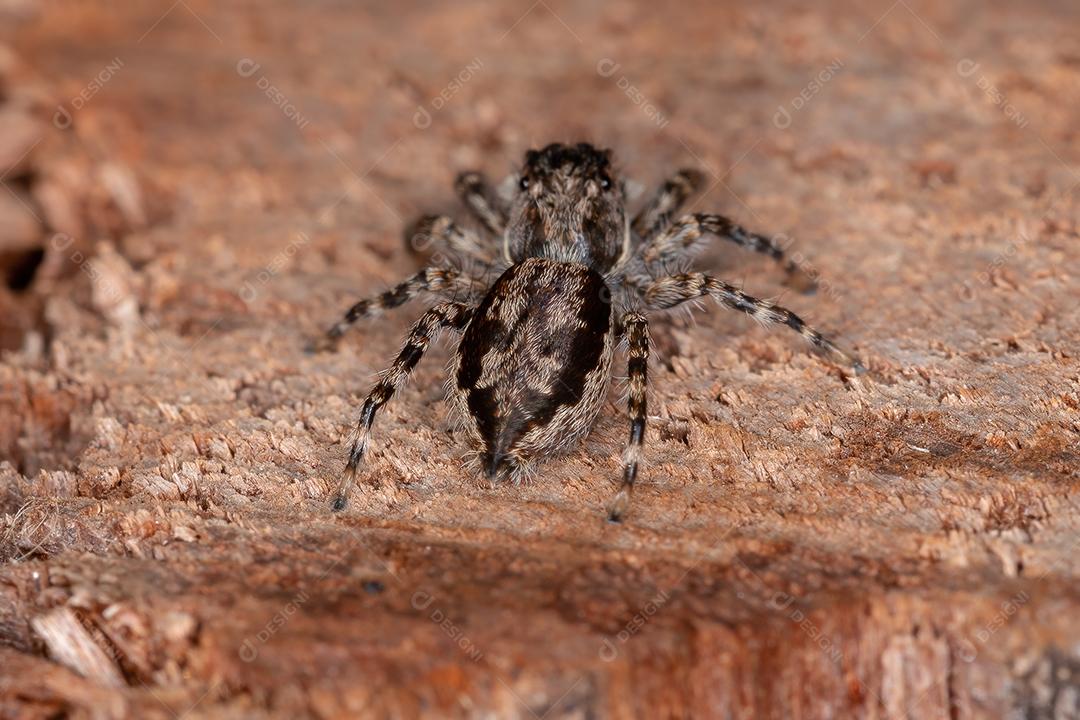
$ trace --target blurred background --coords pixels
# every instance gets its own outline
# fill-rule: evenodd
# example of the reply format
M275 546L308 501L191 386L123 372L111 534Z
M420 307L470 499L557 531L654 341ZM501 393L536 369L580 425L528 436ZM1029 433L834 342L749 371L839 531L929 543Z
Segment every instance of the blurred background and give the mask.
M1080 7L1071 2L689 3L433 3L0 0L0 561L0 716L189 717L1076 717L1080 712L1080 616L1076 586L1080 301L1077 190L1080 185ZM609 148L639 198L680 167L704 171L707 183L690 210L719 212L780 241L820 282L816 295L793 294L769 260L716 244L700 265L758 296L776 298L856 351L872 372L855 382L787 336L720 310L657 319L644 473L632 520L620 528L601 522L616 479L626 426L620 381L583 446L523 487L483 488L460 469L464 444L439 403L449 346L434 350L381 418L365 488L340 517L326 510L360 401L422 305L357 326L334 352L307 354L304 347L355 300L382 290L420 267L401 234L420 213L463 214L454 202L453 177L467 168L501 179L531 147L582 140Z

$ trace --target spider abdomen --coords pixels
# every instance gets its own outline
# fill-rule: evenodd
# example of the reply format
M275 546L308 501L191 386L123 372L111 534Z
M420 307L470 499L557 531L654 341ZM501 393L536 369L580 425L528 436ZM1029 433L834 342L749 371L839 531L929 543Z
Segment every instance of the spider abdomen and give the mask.
M540 456L568 448L588 432L601 405L606 388L614 342L611 306L605 281L598 273L584 265L532 258L507 268L484 298L464 332L448 378L448 397L479 447L482 472L492 480L506 474L515 475Z

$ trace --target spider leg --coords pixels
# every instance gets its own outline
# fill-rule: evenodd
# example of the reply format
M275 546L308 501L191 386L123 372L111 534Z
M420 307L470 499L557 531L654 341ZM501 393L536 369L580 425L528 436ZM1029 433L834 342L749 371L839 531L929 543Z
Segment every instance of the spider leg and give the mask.
M472 230L462 227L449 217L436 215L426 215L417 220L405 233L406 244L409 250L415 252L422 252L433 246L439 245L454 253L490 266L492 260L490 252Z
M726 307L746 313L763 325L782 324L794 330L814 346L828 352L849 366L859 375L866 370L859 361L837 347L833 342L805 323L802 319L786 308L755 298L712 276L697 272L666 276L655 281L642 292L649 309L666 309L697 298L710 296Z
M476 289L475 281L456 270L450 268L428 267L382 294L359 301L349 308L342 319L333 325L317 345L317 349L329 349L348 329L352 324L361 319L380 315L388 309L395 308L427 292L437 293L446 296L467 296Z
M345 507L348 495L355 482L358 466L366 451L375 414L402 386L431 343L435 341L442 330L448 327L459 330L467 324L473 313L473 308L458 302L445 302L432 307L413 325L398 356L366 398L352 439L348 460L332 502L332 509L340 510Z
M690 169L682 169L663 183L650 200L633 219L632 228L639 237L650 239L667 227L673 215L679 211L688 197L700 187L703 177L700 172Z
M471 171L460 174L455 181L455 189L463 203L491 234L497 237L501 237L504 231L506 219L502 210L496 203L495 196L484 177L480 173Z
M684 216L658 234L648 239L641 249L641 256L649 269L658 270L673 262L693 256L704 247L705 242L702 238L707 235L715 235L729 240L740 246L768 256L779 262L788 274L793 285L804 291L813 289L815 282L794 262L787 258L782 248L768 237L748 230L721 215L705 213L697 213Z
M623 327L628 340L628 408L630 419L630 433L623 457L623 479L618 491L609 507L608 518L610 522L619 522L628 510L634 484L637 476L639 460L645 432L647 409L647 368L650 348L648 322L644 315L636 312L626 313L623 319Z

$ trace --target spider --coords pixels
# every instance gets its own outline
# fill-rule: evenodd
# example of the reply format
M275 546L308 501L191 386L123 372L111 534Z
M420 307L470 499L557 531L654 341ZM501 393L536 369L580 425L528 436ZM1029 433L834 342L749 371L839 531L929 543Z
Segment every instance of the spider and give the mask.
M463 202L487 232L481 235L444 216L426 216L416 223L416 232L475 262L497 280L489 284L448 263L430 266L381 295L356 303L328 332L324 342L329 346L359 319L373 317L425 293L444 297L411 327L400 353L368 394L352 437L348 458L331 506L343 510L367 449L375 415L391 398L444 328L460 332L462 337L449 363L446 393L452 414L461 422L474 449L472 465L492 482L523 479L545 458L570 448L589 432L605 397L613 354L620 342L626 342L630 433L622 458L622 480L607 510L608 519L618 523L627 512L637 477L646 424L646 385L650 346L647 314L707 296L764 324L784 324L861 374L863 366L788 309L750 296L714 276L699 272L670 273L664 268L687 261L714 235L776 259L794 276L799 270L773 241L716 214L696 213L672 219L703 179L696 171L682 170L666 181L632 220L626 211L626 189L613 170L610 151L583 144L553 144L526 153L520 172L503 186L509 190L499 196L476 171L461 174L454 185Z

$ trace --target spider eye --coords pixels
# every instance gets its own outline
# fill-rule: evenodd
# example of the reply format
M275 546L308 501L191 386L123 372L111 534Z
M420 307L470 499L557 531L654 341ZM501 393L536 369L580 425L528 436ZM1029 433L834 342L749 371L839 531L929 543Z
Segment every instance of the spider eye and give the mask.
M521 190L528 190L530 183L528 177L522 177L519 182L519 186Z
M603 190L607 190L611 188L611 183L610 179L606 177L602 177L600 180L600 186Z

